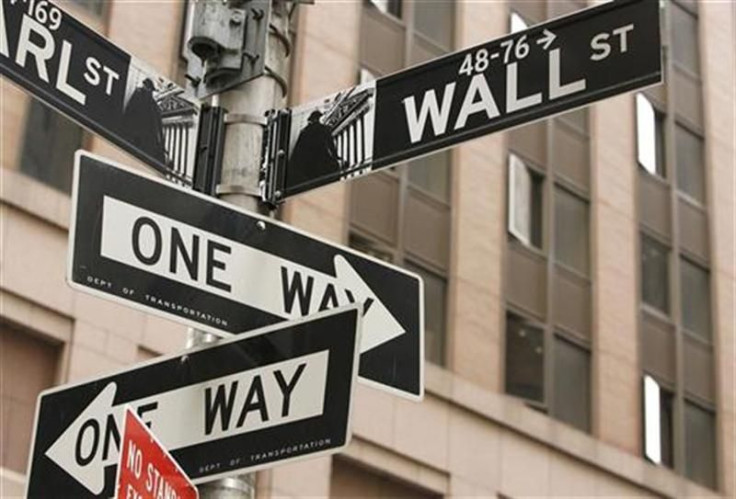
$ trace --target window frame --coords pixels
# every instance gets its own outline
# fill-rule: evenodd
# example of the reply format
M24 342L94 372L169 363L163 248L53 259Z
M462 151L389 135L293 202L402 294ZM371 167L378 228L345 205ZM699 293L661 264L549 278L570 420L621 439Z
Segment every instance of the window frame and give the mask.
M407 207L410 196L427 206L448 214L448 239L452 233L453 184L454 180L453 167L454 155L450 153L447 167L447 198L443 199L421 185L409 181L409 162L403 162L373 174L377 176L387 176L397 183L395 231L394 238L396 245L382 240L353 224L353 210L352 203L348 202L348 222L346 226L345 238L349 242L358 238L371 242L375 249L390 257L390 263L401 266L411 265L443 280L445 289L444 320L442 335L443 345L441 366L448 366L448 346L450 342L450 314L449 299L451 283L450 278L450 265L451 255L447 254L447 261L443 265L410 251L408 247L405 227L408 216ZM400 1L401 7L400 17L381 11L373 0L363 0L361 16L368 16L392 26L400 26L402 30L403 53L401 58L405 68L410 64L413 44L416 37L445 53L450 53L454 47L444 48L430 38L416 30L414 20L414 10L417 3ZM365 60L365 54L360 53L356 75L356 82L360 82L365 71L370 72L373 76L380 77L382 73ZM451 39L454 46L458 18L455 14ZM356 179L350 183L350 189L354 189L362 179ZM367 35L361 32L361 48L363 38ZM441 151L435 154L448 154ZM362 20L361 27L366 26ZM451 5L456 8L455 2Z
M562 182L556 181L553 188L553 196L551 209L554 211L554 221L553 226L554 234L553 238L554 244L554 259L555 264L562 267L566 270L584 279L589 280L591 275L592 265L592 250L590 242L591 226L591 206L590 201ZM584 215L586 219L586 236L587 243L585 247L586 258L584 271L575 267L559 258L558 251L558 242L561 238L558 237L558 229L560 225L557 220L557 208L558 194L561 190L563 193L583 205L585 209Z
M403 21L405 13L404 4L403 0L364 0L363 5L376 10L383 15L387 16L399 21ZM391 4L398 5L398 12L396 13L392 12L390 6ZM385 3L385 7L381 6Z
M505 394L521 400L530 407L546 414L550 417L562 423L587 433L592 433L594 419L592 374L593 370L593 352L591 342L553 325L547 324L531 317L528 313L511 304L507 304L504 322L502 347L504 360L502 374L502 386ZM555 363L557 356L556 348L558 342L568 343L572 347L582 351L587 355L588 404L585 409L587 421L587 427L581 427L560 419L555 413L555 401L559 398L555 391L556 370ZM542 338L542 381L541 385L542 395L541 400L524 397L509 391L509 370L508 339L510 323L510 318L527 327L539 330Z
M687 470L687 442L685 412L687 404L694 404L712 413L715 417L714 434L718 436L717 420L719 416L716 410L719 396L717 390L708 389L707 385L716 386L715 370L708 363L708 357L699 358L698 369L710 367L709 372L697 371L688 375L688 353L694 345L698 348L702 347L712 356L717 342L718 332L713 314L714 300L712 272L708 253L710 249L705 250L706 254L697 256L689 249L687 235L684 231L689 226L683 226L681 209L693 207L701 214L707 227L709 197L708 178L709 160L707 152L708 145L702 127L692 122L684 113L692 110L682 106L681 100L685 96L677 95L677 79L684 77L697 86L698 98L702 99L703 88L700 74L696 74L674 59L673 49L663 63L665 71L672 83L663 88L665 93L660 102L647 95L648 99L656 109L664 113L664 144L666 176L660 179L667 188L667 205L666 216L669 221L669 234L666 245L670 248L669 263L669 280L670 313L666 320L672 331L673 357L670 361L674 371L672 398L673 411L672 436L673 471L690 480ZM710 322L708 339L685 328L683 317L684 311L683 260L708 273L709 303L705 305ZM677 126L702 139L703 197L702 203L679 188ZM684 9L685 14L697 17L696 4L686 4L679 0L665 2L663 39L666 45L672 48L675 34L672 11L676 8ZM647 314L659 315L656 309L644 303L640 296L640 318L639 322L640 340L644 330L644 321ZM712 454L715 483L707 485L718 491L718 469L722 455L716 444ZM640 207L638 217L640 231L651 237L653 232L646 228ZM640 355L641 373L650 374L657 367L648 365ZM702 64L701 30L698 28L698 61ZM690 391L704 389L708 391L696 395ZM706 238L712 238L711 231L706 229ZM639 175L639 183L645 180L645 176ZM654 236L655 241L661 242L662 237ZM712 400L702 400L704 395ZM642 422L645 416L642 408ZM644 446L641 454L645 456Z
M545 287L544 296L528 298L540 302L541 309L533 309L519 297L508 296L506 301L507 319L505 330L507 335L509 313L527 319L543 325L545 350L545 404L536 404L524 399L525 403L533 408L547 413L550 417L567 424L555 410L555 400L560 397L553 392L556 376L554 364L557 359L556 346L565 343L584 352L587 360L588 401L585 410L586 427L572 426L589 433L595 426L596 415L593 409L592 379L594 362L591 324L580 324L584 329L578 330L576 325L567 323L555 315L557 307L578 306L587 307L585 313L591 312L594 259L592 243L592 225L590 170L593 162L590 135L591 116L587 109L582 109L584 115L570 119L564 114L550 120L534 123L527 133L509 134L506 163L507 185L507 243L505 251L507 256L527 252L541 260L538 269L541 281L537 284ZM555 252L556 236L556 193L560 189L588 206L588 217L586 247L588 258L588 270L587 274L559 259ZM511 156L520 158L529 172L538 178L539 194L539 246L525 243L523 233L521 239L512 232L516 201L513 186ZM523 8L531 16L550 16L553 8L548 1L541 9L532 10L539 6L518 0L511 3L508 13L507 27L511 30L513 14L530 26L535 25L519 12ZM555 155L555 147L566 139L565 134L580 141L584 162L572 168L563 161L577 161L574 156ZM574 282L585 302L555 303L554 287L558 281ZM505 390L508 358L506 358L502 375Z
M639 292L640 304L646 311L670 323L672 322L673 304L672 290L673 268L673 249L671 243L665 240L653 232L640 227L638 247L639 249L639 281L640 279ZM663 310L654 305L644 300L644 283L643 260L644 240L647 239L665 250L666 266L665 272L666 284L666 292L667 310Z

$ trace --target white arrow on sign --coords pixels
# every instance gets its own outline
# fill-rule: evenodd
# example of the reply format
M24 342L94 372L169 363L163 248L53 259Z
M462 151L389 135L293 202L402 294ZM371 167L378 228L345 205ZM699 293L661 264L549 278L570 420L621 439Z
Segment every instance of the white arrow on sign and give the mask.
M543 37L541 37L537 40L537 44L543 45L543 49L546 51L556 38L556 35L547 29L543 29Z
M113 405L118 385L114 381L107 385L48 449L45 454L95 495L102 494L105 484L104 467L117 463L121 430L126 404L144 411L142 417L164 446L170 451L189 446L297 421L321 415L324 409L329 352L325 350L165 392L141 399Z
M286 319L296 319L316 312L354 303L364 303L363 332L360 353L366 352L402 334L406 331L345 258L339 255L334 256L335 276L326 274L288 260L105 195L104 201L100 252L103 257L224 297ZM162 297L146 296L146 301L155 304Z

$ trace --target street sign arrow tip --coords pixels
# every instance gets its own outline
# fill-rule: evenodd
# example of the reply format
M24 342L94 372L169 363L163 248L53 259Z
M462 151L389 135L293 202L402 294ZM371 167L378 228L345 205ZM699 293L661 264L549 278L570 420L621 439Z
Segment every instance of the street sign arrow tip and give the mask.
M47 451L45 455L95 495L103 493L105 483L104 467L106 462L97 454L103 452L101 448L105 429L104 424L105 416L112 412L113 401L117 390L116 382L110 382L82 412ZM89 421L97 421L97 437L89 439L79 433ZM107 458L113 463L117 457L117 450L113 450ZM77 463L77 457L82 457L85 463ZM87 452L88 456L76 456Z
M372 290L345 258L339 254L334 257L335 273L338 279L345 287L355 294L355 299L365 302L368 298L373 301L363 309L363 332L360 349L361 354L368 351L405 333L406 331Z

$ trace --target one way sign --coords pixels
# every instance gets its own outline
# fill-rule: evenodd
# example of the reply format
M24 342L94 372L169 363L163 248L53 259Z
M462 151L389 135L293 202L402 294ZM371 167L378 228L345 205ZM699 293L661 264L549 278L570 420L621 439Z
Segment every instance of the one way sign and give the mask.
M45 391L39 398L26 497L35 498L66 497L112 497L121 447L125 407L132 407L195 484L300 458L336 452L349 444L351 403L357 371L360 316L359 305L352 305L289 323L280 324L204 347L150 362L99 379Z
M203 195L131 171L80 151L76 158L68 276L71 284L81 290L110 298L220 334L235 333L353 303L364 304L360 375L364 379L417 400L423 396L423 287L419 277L404 270L303 233L265 217L240 210Z

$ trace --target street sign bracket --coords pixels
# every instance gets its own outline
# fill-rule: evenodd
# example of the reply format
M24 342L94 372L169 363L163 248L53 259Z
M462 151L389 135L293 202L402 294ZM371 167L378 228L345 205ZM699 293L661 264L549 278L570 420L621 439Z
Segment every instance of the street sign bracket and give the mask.
M202 99L263 75L265 68L265 50L271 15L271 5L269 0L248 0L240 2L220 3L214 2L195 3L192 24L192 34L186 45L188 64L186 76L196 96Z
M285 184L285 178L288 154L289 137L291 122L291 111L286 109L268 111L266 118L267 122L263 135L262 156L263 161L261 169L260 183L261 197L263 202L273 209L284 201L283 195Z
M197 147L193 184L196 191L211 195L215 194L221 171L224 148L224 131L226 110L221 107L203 105Z
M226 125L243 124L251 124L260 125L265 127L267 124L266 118L244 113L227 113L225 116L225 121L224 121Z

